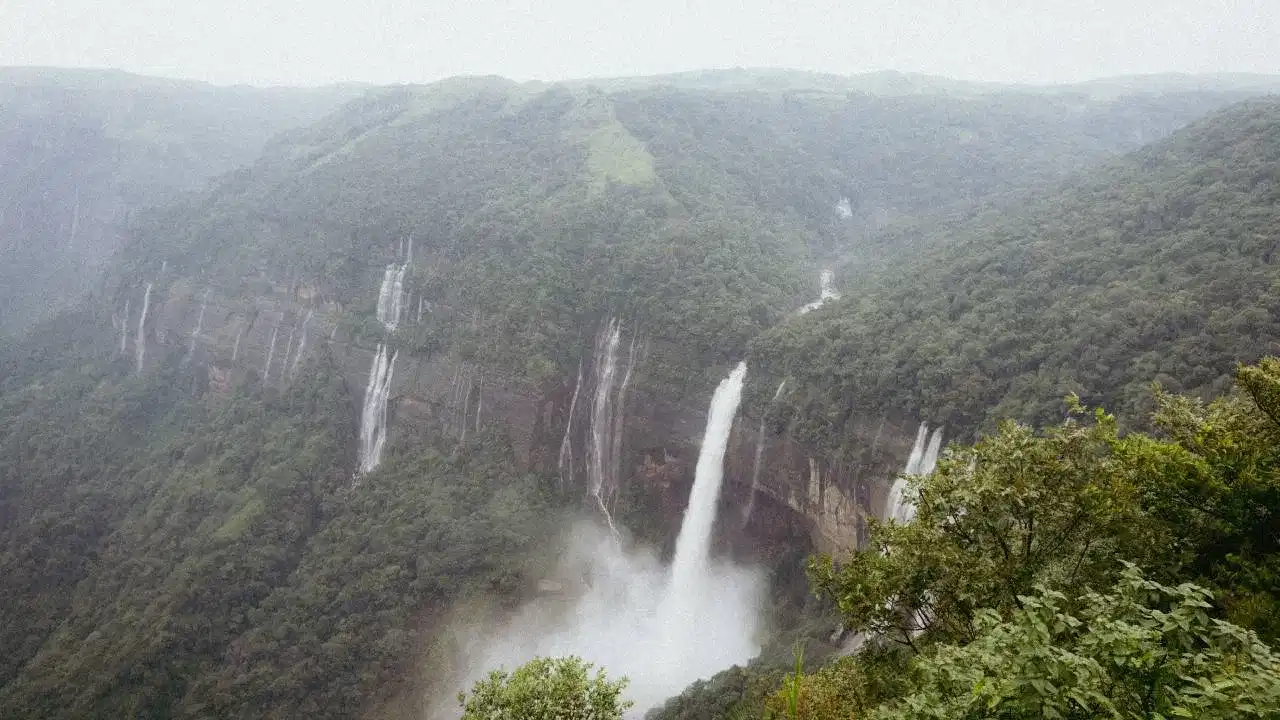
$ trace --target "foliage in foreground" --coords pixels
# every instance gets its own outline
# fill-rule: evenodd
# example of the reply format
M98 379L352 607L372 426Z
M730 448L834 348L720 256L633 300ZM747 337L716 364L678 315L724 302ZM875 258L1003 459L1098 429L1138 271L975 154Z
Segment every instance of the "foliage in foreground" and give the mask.
M463 720L620 720L632 703L620 697L627 683L627 679L609 680L602 669L592 674L593 665L575 656L562 658L536 658L510 673L500 670L492 671L488 677L476 683L469 694L459 693L459 703L463 709Z
M1280 661L1274 651L1280 607L1280 538L1275 531L1280 505L1280 360L1270 358L1237 371L1237 392L1209 403L1158 391L1153 422L1160 434L1120 434L1115 418L1072 401L1070 419L1041 433L1011 422L971 447L951 447L935 473L908 482L919 512L913 522L874 524L870 548L845 559L816 558L810 566L815 590L836 604L847 627L869 638L862 650L805 674L799 666L764 703L742 692L738 703L721 697L721 705L740 718L1162 718L1280 717ZM664 708L658 718L682 717L680 708ZM696 706L701 698L681 697L683 707Z

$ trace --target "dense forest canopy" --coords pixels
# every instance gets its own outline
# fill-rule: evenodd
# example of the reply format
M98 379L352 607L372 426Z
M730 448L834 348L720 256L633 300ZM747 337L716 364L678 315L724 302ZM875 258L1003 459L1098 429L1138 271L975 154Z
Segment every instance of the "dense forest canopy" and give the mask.
M1232 371L1273 351L1280 193L1280 106L1237 84L1128 79L1051 91L888 74L846 79L800 73L730 72L550 85L464 77L428 86L262 91L99 76L0 72L0 224L6 342L0 350L0 615L0 715L20 717L417 717L455 690L439 680L454 651L444 630L461 610L484 605L498 618L540 592L568 520L597 511L564 473L563 450L600 407L599 335L613 318L640 361L627 368L612 442L626 483L615 516L642 541L665 548L685 506L707 400L727 367L747 358L746 432L782 437L807 473L865 441L850 429L869 418L928 420L960 438L931 477L913 479L919 519L911 525L873 524L870 549L811 563L814 597L793 597L817 509L803 504L812 474L766 478L785 490L758 520L771 534L773 630L756 662L695 684L657 717L974 716L965 688L1024 662L1009 646L1070 659L980 697L1019 717L1127 708L1149 689L1161 710L1232 718L1226 680L1257 694L1254 716L1273 711L1276 559L1276 362ZM613 714L621 684L589 677L578 660L542 660L474 687L470 712L519 706L550 686L566 698L594 692ZM381 465L358 472L376 347L403 363L382 418L394 427ZM387 323L376 311L389 266L403 268L403 292L426 309L425 321ZM833 268L841 298L803 315L823 268ZM1115 644L1168 660L1136 680ZM756 526L720 519L721 545L756 541ZM828 640L835 619L867 641L857 654ZM459 421L428 391L432 376L464 404ZM783 667L792 638L807 638L809 667ZM73 274L63 272L91 232L100 241ZM1061 404L1069 391L1117 416ZM47 313L27 313L60 292L67 296ZM1061 679L1079 670L1079 699ZM329 332L306 334L313 313ZM280 355L289 371L264 378Z

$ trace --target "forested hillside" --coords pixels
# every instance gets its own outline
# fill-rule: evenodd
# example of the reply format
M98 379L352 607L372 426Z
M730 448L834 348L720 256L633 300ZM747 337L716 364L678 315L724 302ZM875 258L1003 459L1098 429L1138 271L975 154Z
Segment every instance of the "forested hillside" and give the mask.
M407 718L453 690L432 683L445 616L476 599L508 611L533 594L569 518L606 512L646 543L668 550L689 494L708 399L727 366L747 356L754 399L789 381L768 426L798 433L784 459L802 468L765 479L756 524L720 522L720 548L774 564L778 628L798 633L813 605L788 593L825 510L818 466L840 453L849 421L896 414L972 431L989 417L1050 418L1075 386L1132 411L1142 385L1157 378L1174 389L1225 388L1234 358L1256 358L1271 327L1278 115L1274 102L1234 106L1153 146L1137 148L1243 96L1234 90L1143 93L940 92L927 84L908 93L780 84L527 84L468 77L425 87L374 88L309 124L316 97L288 95L289 113L250 91L212 90L208 106L191 99L169 125L170 101L191 89L119 91L133 115L83 110L81 89L13 90L14 146L30 151L18 165L0 164L0 191L17 205L57 195L31 248L49 259L76 224L76 178L110 177L109 194L132 188L119 246L99 289L0 352L0 611L9 621L0 631L0 715L20 717L359 717L399 706ZM843 298L802 317L824 267L835 267ZM372 424L381 423L387 452L362 471ZM753 480L731 476L724 505L740 511ZM609 502L588 481L611 455ZM1209 562L1196 577L1221 588L1223 568ZM848 612L832 579L824 612ZM26 303L47 295L14 285ZM181 132L217 124L216 137Z
M0 67L0 249L0 335L11 336L60 311L69 308L95 286L115 250L131 233L138 210L159 206L219 175L256 159L268 139L280 131L310 124L360 92L357 88L292 89L228 88L136 76L117 72Z
M1159 381L1171 390L1217 394L1227 389L1232 365L1274 350L1279 311L1275 265L1280 234L1280 104L1267 101L1237 105L1151 146L1014 204L935 227L900 230L853 252L857 259L843 271L856 285L840 303L764 333L753 344L752 358L780 375L795 377L799 388L786 414L805 426L814 441L838 446L844 420L852 414L903 411L968 433L1003 417L1048 423L1060 415L1060 398L1070 391L1136 419L1150 383Z

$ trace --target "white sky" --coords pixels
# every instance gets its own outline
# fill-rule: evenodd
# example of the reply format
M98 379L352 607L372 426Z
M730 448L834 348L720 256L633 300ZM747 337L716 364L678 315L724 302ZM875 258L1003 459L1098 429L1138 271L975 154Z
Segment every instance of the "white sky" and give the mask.
M891 69L982 80L1061 82L1132 73L1242 71L1280 74L1280 0L664 0L616 1L547 0L0 0L0 64L102 67L227 83L318 84L336 81L424 82L459 74L498 74L520 80L651 74L701 68L774 66L844 73Z

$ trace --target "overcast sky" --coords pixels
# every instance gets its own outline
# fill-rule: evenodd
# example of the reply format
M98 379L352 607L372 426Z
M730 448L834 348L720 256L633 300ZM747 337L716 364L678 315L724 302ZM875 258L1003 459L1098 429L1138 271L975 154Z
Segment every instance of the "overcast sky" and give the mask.
M498 74L517 79L555 79L660 73L697 68L773 66L846 73L893 69L983 80L1059 82L1130 73L1240 71L1280 73L1280 0L737 0L638 0L631 2L571 0L0 0L0 64L108 67L222 83L317 84L336 81L423 82L460 74Z

